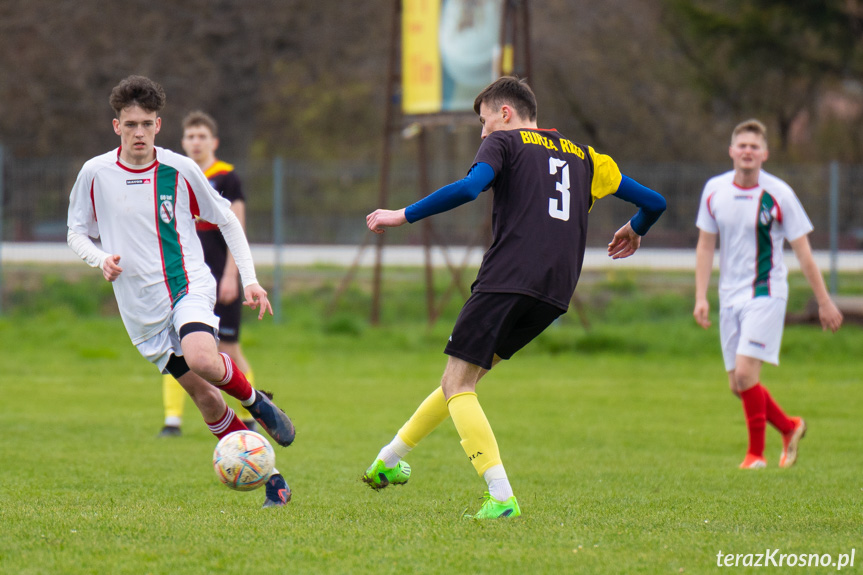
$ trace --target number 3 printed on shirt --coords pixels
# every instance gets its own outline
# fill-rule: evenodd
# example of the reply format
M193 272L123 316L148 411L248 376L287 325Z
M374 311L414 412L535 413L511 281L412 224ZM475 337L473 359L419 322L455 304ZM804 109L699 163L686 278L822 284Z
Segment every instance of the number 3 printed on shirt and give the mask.
M560 201L555 197L549 198L549 215L553 218L565 221L569 221L570 211L570 186L569 167L566 161L551 157L549 159L549 174L556 175L561 167L561 181L555 183L555 188L561 195Z

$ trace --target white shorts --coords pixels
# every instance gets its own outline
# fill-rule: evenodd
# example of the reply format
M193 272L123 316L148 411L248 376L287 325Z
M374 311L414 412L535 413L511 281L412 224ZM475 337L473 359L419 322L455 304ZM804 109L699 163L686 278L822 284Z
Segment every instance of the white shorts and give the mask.
M726 371L733 371L736 366L736 356L741 355L761 360L775 365L779 365L779 354L784 327L786 300L773 297L759 297L720 309L720 339Z
M161 372L165 374L165 369L171 354L182 356L179 333L182 326L188 323L196 322L203 323L214 328L214 336L218 333L219 319L213 312L215 300L202 294L187 294L173 307L170 326L136 346L139 352L149 361L157 366Z

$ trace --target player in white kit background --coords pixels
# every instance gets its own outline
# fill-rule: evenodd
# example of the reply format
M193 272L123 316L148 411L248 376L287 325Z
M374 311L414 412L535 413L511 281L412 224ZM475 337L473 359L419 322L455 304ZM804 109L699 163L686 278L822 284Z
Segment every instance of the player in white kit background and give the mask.
M219 389L238 399L280 446L288 446L296 435L291 420L262 392L254 390L228 355L218 352L217 339L219 321L213 310L216 299L216 283L204 260L202 248L195 230L195 215L218 226L240 270L246 305L259 310L259 319L272 310L267 294L257 281L251 254L242 226L230 209L230 202L215 192L194 160L154 145L161 126L159 112L167 101L162 87L144 76L129 76L114 88L109 101L116 114L112 127L120 139L121 147L85 162L72 189L68 214L68 244L90 266L100 268L105 279L111 282L125 328L138 351L162 372L173 375L192 398L212 433L218 437L247 427L226 404ZM285 505L291 494L283 477L276 472L267 483L265 507ZM91 238L101 238L101 250Z
M762 362L778 365L788 293L787 270L783 260L783 244L788 241L817 300L822 328L837 332L844 318L830 297L813 256L808 235L814 228L794 191L785 182L761 169L768 156L765 125L756 120L747 120L734 129L729 150L734 169L708 180L702 194L696 225L700 229L696 255L696 285L694 319L705 329L711 326L707 290L712 270L717 236L720 241L719 301L720 340L731 391L742 400L749 436L749 447L740 468L755 469L766 467L764 452L766 422L770 423L782 434L783 447L778 466L786 468L795 464L799 442L806 432L806 422L800 417L788 417L760 381Z

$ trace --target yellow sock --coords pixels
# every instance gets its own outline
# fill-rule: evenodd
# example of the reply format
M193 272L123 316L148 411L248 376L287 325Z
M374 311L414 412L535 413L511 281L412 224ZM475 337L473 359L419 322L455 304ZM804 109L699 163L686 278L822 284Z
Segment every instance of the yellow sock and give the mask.
M497 443L490 425L478 401L476 393L472 392L466 392L453 395L447 403L448 409L457 430L461 438L461 444L466 454L480 476L492 466L502 464Z
M446 400L441 387L437 387L421 404L411 417L398 432L399 438L412 449L424 438L449 417Z
M239 399L236 399L237 410L235 408L235 412L239 418L243 421L248 421L254 419L252 415L245 408L241 403ZM251 367L245 374L246 377L251 386L254 388L254 375Z
M170 375L163 375L163 402L165 413L166 423L175 424L179 426L183 415L185 399L187 394L184 388Z

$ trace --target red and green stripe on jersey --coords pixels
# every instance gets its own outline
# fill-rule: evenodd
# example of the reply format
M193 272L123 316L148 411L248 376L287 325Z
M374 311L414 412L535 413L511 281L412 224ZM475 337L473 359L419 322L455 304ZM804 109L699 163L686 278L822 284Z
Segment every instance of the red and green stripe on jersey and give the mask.
M770 296L770 274L774 267L774 246L771 231L774 221L782 222L781 211L773 196L766 191L762 191L757 214L756 231L757 250L756 255L756 275L753 285L754 292L752 297Z
M169 292L172 307L182 297L188 292L189 280L185 265L183 249L176 223L176 208L179 174L177 170L164 164L157 164L155 169L154 204L161 259L166 286Z

